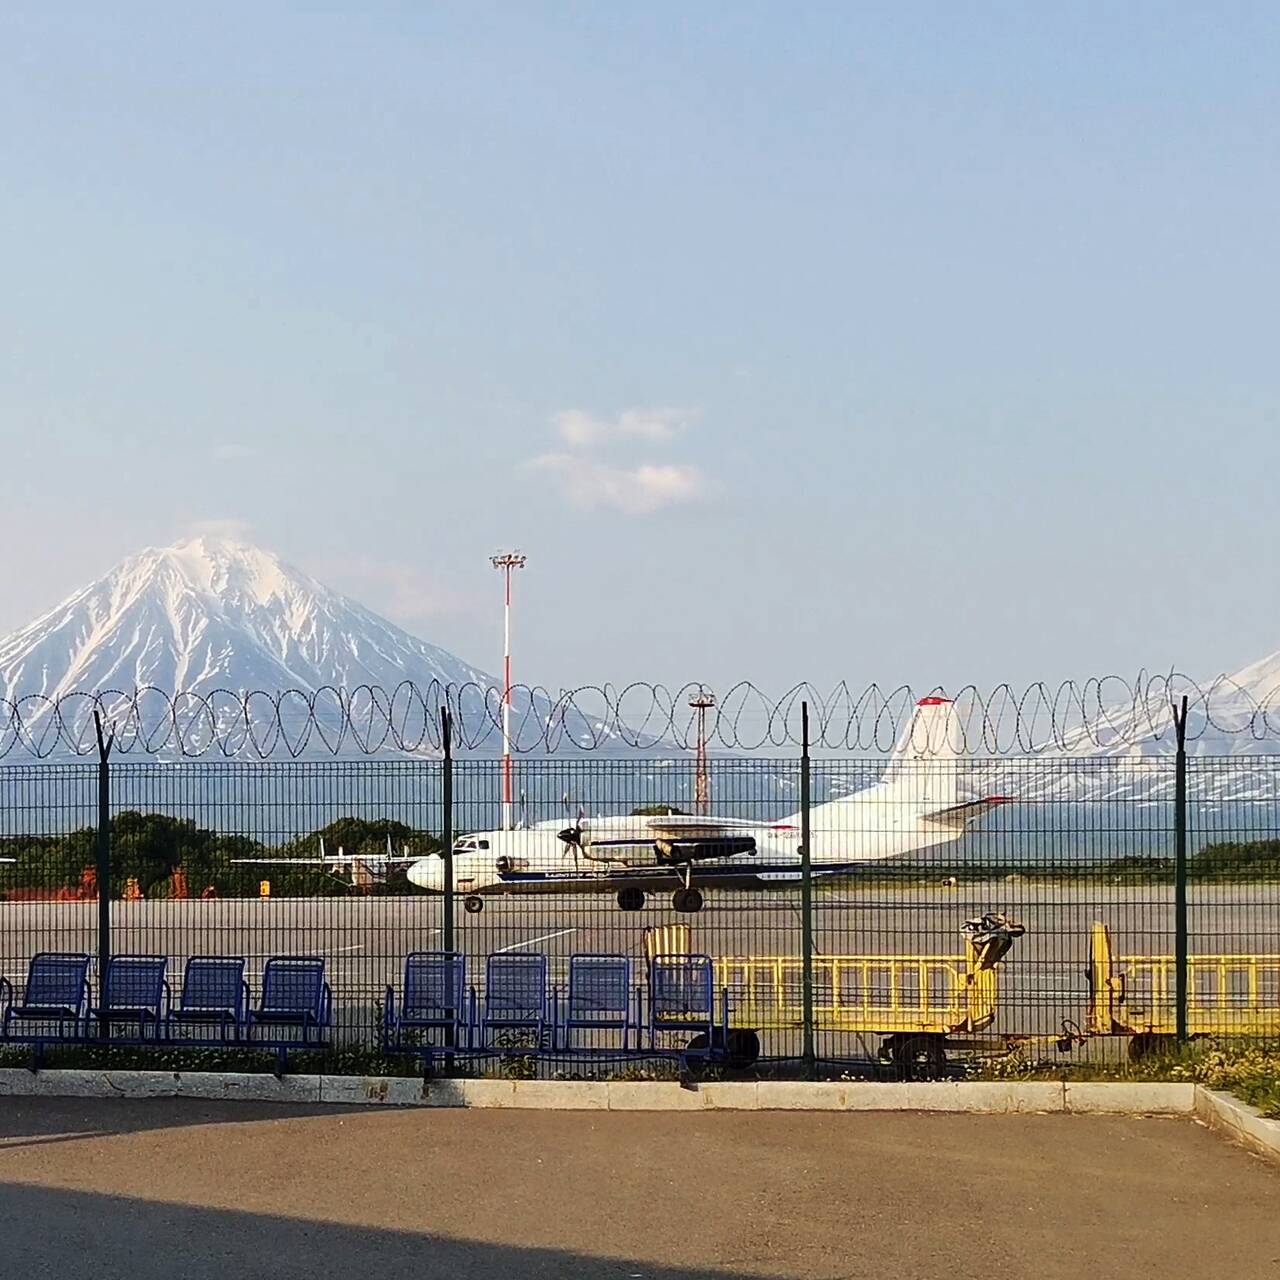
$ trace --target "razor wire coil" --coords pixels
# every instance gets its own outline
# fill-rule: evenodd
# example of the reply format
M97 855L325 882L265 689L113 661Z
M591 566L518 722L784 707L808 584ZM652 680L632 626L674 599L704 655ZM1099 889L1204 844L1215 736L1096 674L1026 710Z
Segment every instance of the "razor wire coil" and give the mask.
M706 713L706 745L712 751L753 753L801 746L801 704L808 704L811 747L853 754L886 752L903 739L920 696L944 696L953 699L958 750L985 756L1118 752L1174 737L1172 703L1188 699L1188 742L1216 734L1259 742L1280 740L1280 687L1260 696L1224 676L1202 685L1179 673L1143 673L1131 678L1112 676L1019 686L1004 682L988 690L866 686L860 690L843 681L826 692L809 683L796 684L778 697L745 680L721 690ZM448 708L455 751L492 754L501 749L503 688L491 685L403 682L391 689L373 685L316 689L167 691L153 687L0 697L0 757L58 758L96 753L95 713L113 733L115 754L183 758L269 759L314 756L439 755L443 748L441 710ZM587 752L682 753L697 749L699 713L688 702L708 686L693 682L677 687L633 681L560 690L525 685L512 687L511 751L520 755Z

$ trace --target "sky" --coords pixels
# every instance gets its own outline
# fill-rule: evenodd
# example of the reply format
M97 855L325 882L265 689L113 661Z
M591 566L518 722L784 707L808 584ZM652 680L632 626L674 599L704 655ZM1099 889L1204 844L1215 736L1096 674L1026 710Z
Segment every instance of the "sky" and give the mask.
M516 584L516 678L558 687L628 680L960 686L1170 669L1211 676L1280 649L1274 570L1279 533L1280 367L1275 352L1280 276L1280 11L1271 5L1087 4L482 4L4 7L0 22L0 633L18 627L131 552L210 529L236 532L489 671L501 665L501 594L489 555L516 546L530 557Z

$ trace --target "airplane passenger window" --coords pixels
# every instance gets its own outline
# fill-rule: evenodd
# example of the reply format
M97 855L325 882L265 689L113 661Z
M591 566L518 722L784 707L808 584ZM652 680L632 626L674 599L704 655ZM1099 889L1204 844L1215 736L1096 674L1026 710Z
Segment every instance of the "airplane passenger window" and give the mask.
M480 850L487 850L491 847L487 840L481 840L477 843Z

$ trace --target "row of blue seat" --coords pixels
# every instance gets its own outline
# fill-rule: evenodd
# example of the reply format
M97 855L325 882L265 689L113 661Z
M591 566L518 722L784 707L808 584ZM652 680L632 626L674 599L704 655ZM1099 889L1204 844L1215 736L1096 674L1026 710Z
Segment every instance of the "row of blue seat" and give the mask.
M290 1048L325 1048L332 1017L332 997L322 957L276 956L265 961L258 1005L252 1005L244 957L198 956L187 959L179 994L175 1000L168 981L168 957L152 955L110 956L100 980L97 1004L91 1002L89 976L91 958L88 954L44 952L32 957L20 996L8 980L0 977L0 1042L32 1045L38 1056L43 1047L109 1039L116 1043L152 1043L169 1040L193 1047L245 1042L276 1050L281 1072Z
M401 992L386 988L381 1039L384 1053L417 1055L428 1069L440 1053L669 1054L689 1059L721 1057L730 1043L728 994L715 1006L712 961L705 955L657 956L646 965L647 991L635 985L631 958L614 954L576 954L569 958L566 991L549 985L548 957L537 953L500 953L486 957L483 1002L468 980L468 956L457 952L412 952L406 959ZM187 959L178 996L169 988L167 956L121 955L110 957L100 980L97 1003L91 1003L89 954L44 952L32 957L21 996L7 979L0 978L0 1043L32 1045L38 1065L45 1047L91 1042L199 1047L245 1044L277 1051L277 1070L283 1074L290 1049L328 1047L332 1018L332 995L321 956L273 956L265 962L259 1003L253 1005L242 956L195 956ZM669 1045L672 1032L691 1037L686 1044ZM590 1044L579 1042L590 1031Z
M466 954L455 952L416 952L406 958L402 993L385 989L382 1044L385 1054L418 1054L428 1067L435 1055L448 1051L497 1053L670 1054L684 1058L715 1057L729 1041L727 994L715 1007L712 960L706 955L656 956L646 965L647 993L634 984L632 959L618 954L575 954L569 958L566 990L548 985L548 957L537 953L498 953L486 957L483 1002L468 982ZM688 1043L668 1047L663 1039L674 1032L692 1036ZM580 1043L581 1033L594 1033L589 1044Z

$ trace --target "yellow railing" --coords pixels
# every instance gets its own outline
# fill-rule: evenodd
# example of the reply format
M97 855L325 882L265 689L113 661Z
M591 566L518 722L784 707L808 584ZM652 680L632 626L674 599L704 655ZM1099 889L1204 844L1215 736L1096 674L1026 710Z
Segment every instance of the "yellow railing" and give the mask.
M891 1033L914 1032L946 1033L977 1030L990 1024L995 1014L997 986L996 967L983 965L979 949L969 945L965 956L814 956L814 1025L817 1030ZM729 991L731 1017L734 1024L761 1029L799 1028L803 1021L802 959L797 956L730 956L715 959L716 985Z
M1086 1029L1092 1034L1174 1034L1176 1030L1176 961L1172 955L1116 955L1105 923L1094 922L1090 938L1090 1001ZM1203 954L1188 956L1187 1025L1189 1034L1280 1035L1280 954Z

